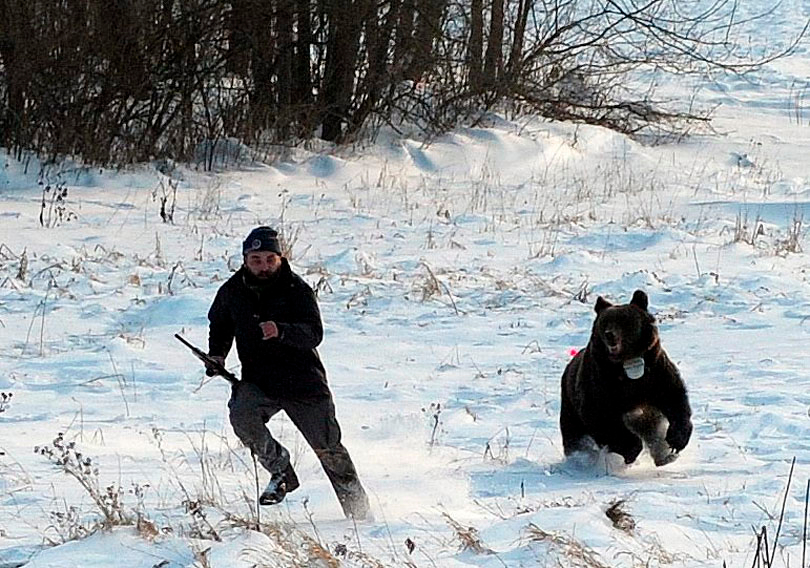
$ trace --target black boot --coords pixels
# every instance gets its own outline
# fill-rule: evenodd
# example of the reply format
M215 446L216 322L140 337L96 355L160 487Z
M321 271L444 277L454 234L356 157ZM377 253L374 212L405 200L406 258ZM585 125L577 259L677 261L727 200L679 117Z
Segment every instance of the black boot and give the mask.
M285 470L284 475L286 485L286 489L287 493L293 492L295 490L300 486L300 484L296 474L291 464L288 464Z
M260 505L272 505L277 504L283 501L287 493L291 492L298 488L300 484L294 470L289 463L283 473L273 473L268 484L260 496L259 501Z

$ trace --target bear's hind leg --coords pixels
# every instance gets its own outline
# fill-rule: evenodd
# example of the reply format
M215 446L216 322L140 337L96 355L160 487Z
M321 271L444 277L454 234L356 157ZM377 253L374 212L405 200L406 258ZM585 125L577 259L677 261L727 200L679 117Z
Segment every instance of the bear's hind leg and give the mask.
M599 450L594 441L587 433L584 425L565 396L563 396L561 404L560 423L564 453L566 457L578 452L587 452Z
M595 465L599 457L600 448L592 436L588 434L582 421L574 411L573 407L564 395L561 406L560 423L564 453L568 462L578 469L589 469Z
M666 434L669 423L663 414L657 408L650 406L641 406L625 414L623 420L627 428L639 436L647 447L657 467L669 464L677 459L678 454L672 450L666 440Z

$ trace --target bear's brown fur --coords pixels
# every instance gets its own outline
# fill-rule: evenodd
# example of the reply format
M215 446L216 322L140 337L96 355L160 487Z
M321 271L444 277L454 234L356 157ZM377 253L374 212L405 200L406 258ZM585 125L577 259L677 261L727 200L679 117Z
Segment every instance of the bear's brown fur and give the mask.
M676 367L661 346L654 317L648 312L648 296L641 290L636 290L629 304L613 305L600 296L595 303L596 317L589 342L568 364L562 376L560 424L565 455L592 450L595 444L621 455L628 464L636 460L645 442L657 466L670 463L687 444L692 433L691 410L685 386ZM638 358L643 358L643 375L635 380L628 376L641 373L640 367L632 372L632 361L642 364Z

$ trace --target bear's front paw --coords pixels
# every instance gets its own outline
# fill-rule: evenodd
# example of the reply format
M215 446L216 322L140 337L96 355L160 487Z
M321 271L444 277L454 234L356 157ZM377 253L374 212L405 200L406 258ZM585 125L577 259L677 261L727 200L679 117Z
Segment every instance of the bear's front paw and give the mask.
M682 450L688 444L692 431L692 425L691 421L687 420L681 424L675 423L671 423L667 431L666 437L666 441L673 450L678 451Z

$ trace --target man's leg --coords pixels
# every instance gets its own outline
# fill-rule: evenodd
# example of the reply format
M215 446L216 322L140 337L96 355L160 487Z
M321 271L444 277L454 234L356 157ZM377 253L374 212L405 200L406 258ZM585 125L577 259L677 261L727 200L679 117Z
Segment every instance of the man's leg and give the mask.
M369 514L369 505L367 496L360 482L355 468L348 452L341 442L341 432L335 414L335 409L331 396L309 399L287 400L280 401L284 410L315 452L334 489L340 503L347 518L366 519Z
M236 435L252 452L261 464L271 475L271 480L265 492L269 495L265 500L268 504L282 500L285 494L295 489L300 485L290 462L289 451L273 438L265 423L282 408L277 401L266 396L260 388L251 383L241 382L233 390L229 403L230 421ZM278 486L284 482L283 492L277 492ZM274 493L275 497L269 496Z

